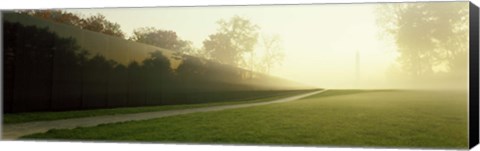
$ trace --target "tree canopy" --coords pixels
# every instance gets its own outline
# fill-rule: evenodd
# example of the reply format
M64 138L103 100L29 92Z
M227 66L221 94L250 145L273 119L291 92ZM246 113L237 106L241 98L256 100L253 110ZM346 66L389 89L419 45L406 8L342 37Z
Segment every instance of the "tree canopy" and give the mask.
M263 35L261 39L261 43L264 51L263 57L262 55L261 60L262 62L258 65L255 66L261 67L259 72L266 73L270 73L271 69L276 65L281 63L286 55L283 53L283 49L281 45L281 40L280 36L276 35Z
M416 77L435 74L453 72L459 70L464 70L467 66L466 57L468 45L467 39L468 37L468 3L457 3L406 3L384 4L377 8L377 19L378 23L385 33L392 38L400 55L397 60L400 65L402 70L406 71L410 75Z
M120 26L118 23L114 23L110 21L107 20L104 15L98 14L97 15L88 17L89 18L83 19L83 21L81 27L83 29L85 29L98 32L117 37L124 38L126 38L122 30L121 32Z
M37 17L44 19L51 20L57 22L66 24L93 31L98 32L117 37L121 38L125 38L124 32L120 29L120 25L116 23L110 21L106 19L103 15L99 14L85 18L82 18L81 15L76 14L68 12L61 10L28 10L26 11L20 11L19 13Z
M183 40L178 37L175 31L167 30L163 30L152 27L145 27L134 30L133 36L130 39L134 41L152 45L182 53L190 51L192 49L191 42L189 41Z
M219 20L217 23L219 26L217 33L209 35L208 39L203 42L204 48L207 53L209 57L221 63L238 66L246 65L246 61L244 57L244 53L252 53L257 42L259 26L251 22L247 19L239 16L235 16L227 20Z

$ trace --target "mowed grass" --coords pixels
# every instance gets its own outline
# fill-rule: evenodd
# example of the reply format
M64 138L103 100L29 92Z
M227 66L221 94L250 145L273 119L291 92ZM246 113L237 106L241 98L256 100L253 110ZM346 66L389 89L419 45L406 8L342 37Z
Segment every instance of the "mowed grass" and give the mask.
M214 106L229 105L247 103L252 103L256 102L269 101L285 97L292 96L308 92L311 92L308 90L304 91L291 91L283 93L273 94L266 96L249 99L239 100L227 100L223 102L204 103L198 104L171 105L158 106L136 107L127 107L107 109L78 110L74 111L52 112L33 112L25 113L3 114L3 123L6 124L22 123L26 122L43 121L47 121L64 119L75 118L87 117L107 115L126 114L146 112L163 111L170 110L183 109Z
M422 148L467 148L467 94L463 92L439 91L366 91L342 90L329 90L323 93L296 101L252 107L211 112L198 113L161 118L150 120L101 125L87 128L77 128L70 130L51 130L45 133L29 135L21 139L84 140L160 142L226 144L260 144L334 146L391 147Z

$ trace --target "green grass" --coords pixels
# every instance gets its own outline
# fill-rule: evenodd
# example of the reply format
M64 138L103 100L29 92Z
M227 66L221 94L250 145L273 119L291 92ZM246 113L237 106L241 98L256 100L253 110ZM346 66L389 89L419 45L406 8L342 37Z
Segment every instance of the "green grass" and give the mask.
M329 91L296 101L252 107L210 112L182 115L141 121L99 125L95 127L77 128L70 130L51 130L45 133L35 134L23 137L22 139L84 140L121 141L170 142L224 144L263 144L341 146L429 148L467 148L467 96L466 92L430 91L360 91L352 93L352 90L329 90Z
M237 100L221 102L207 103L196 104L174 105L155 106L141 107L129 107L119 108L105 109L83 110L72 111L56 112L36 112L22 113L8 114L4 114L3 119L3 124L9 124L29 122L38 121L46 121L73 118L87 117L107 115L138 113L144 112L163 111L168 110L183 109L203 107L225 105L239 104L246 103L250 103L266 101L274 100L280 98L308 92L310 91L291 91L281 94L271 94L267 96L242 100Z

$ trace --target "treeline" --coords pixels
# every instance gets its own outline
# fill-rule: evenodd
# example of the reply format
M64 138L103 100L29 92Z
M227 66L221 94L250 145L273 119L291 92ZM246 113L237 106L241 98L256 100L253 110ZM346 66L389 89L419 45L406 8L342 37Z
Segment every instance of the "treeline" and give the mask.
M125 33L120 29L120 25L111 21L107 20L104 15L100 14L88 17L83 17L79 14L72 13L60 10L25 10L23 11L18 11L18 13L32 16L60 23L66 24L77 27L83 29L89 30L121 38L125 38Z
M191 41L185 40L180 38L175 31L163 29L156 27L140 27L134 30L131 37L126 37L119 24L108 20L102 14L98 14L88 17L82 17L82 15L61 10L30 10L26 11L19 11L19 13L74 26L79 28L101 33L133 41L147 44L174 51L179 54L184 54L207 59L220 63L243 68L267 74L270 72L273 67L281 63L284 57L283 49L281 45L281 39L279 35L260 34L260 27L244 17L238 16L233 16L229 19L221 19L216 23L219 25L217 32L210 35L203 41L203 48L198 48L194 47Z
M248 98L285 93L280 85L283 81L263 75L245 78L246 73L250 72L228 65L184 55L181 56L182 62L176 69L172 69L170 60L160 51L154 51L146 58L140 62L133 61L125 65L99 54L91 54L77 43L77 39L61 37L47 29L34 26L28 26L3 20L4 42L4 109L5 113L16 112L47 111L74 110L98 108L155 105L196 103L239 100Z

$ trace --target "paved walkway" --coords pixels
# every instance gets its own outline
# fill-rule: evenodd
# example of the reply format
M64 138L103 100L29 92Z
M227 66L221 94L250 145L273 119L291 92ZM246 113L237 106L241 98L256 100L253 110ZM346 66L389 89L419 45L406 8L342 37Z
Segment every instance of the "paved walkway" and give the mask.
M185 109L176 110L172 110L152 112L148 112L129 114L124 114L112 115L89 117L68 119L49 121L43 121L33 122L14 124L9 124L3 125L3 130L2 139L16 139L22 136L30 134L45 132L51 129L72 129L78 127L88 127L95 126L101 124L121 122L129 121L144 120L157 118L178 115L200 112L216 111L230 109L247 107L286 102L296 100L326 91L327 90L321 90L319 91L311 92L267 102L250 103L242 104L228 105L205 107Z

